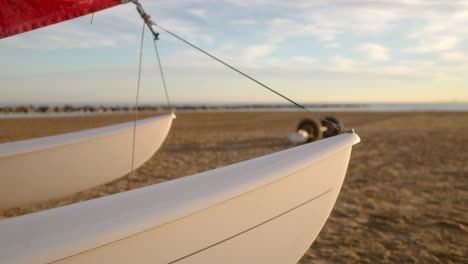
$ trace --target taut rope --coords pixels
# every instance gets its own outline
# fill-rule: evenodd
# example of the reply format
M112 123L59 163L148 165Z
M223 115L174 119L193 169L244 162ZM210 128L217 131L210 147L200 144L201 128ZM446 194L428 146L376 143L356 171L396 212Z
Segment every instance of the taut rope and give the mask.
M131 169L129 190L133 189L133 181L135 174L134 162L135 160L135 154L136 132L136 125L138 118L138 113L139 95L141 79L142 60L143 54L144 34L146 25L144 22L141 37L140 52L139 65L138 78L136 91L135 106L135 115L134 120L133 135L132 152Z
M157 41L156 37L153 41L158 64L162 81L165 92L166 100L168 109L169 108L171 108L170 98L169 95L166 83L166 81L162 66L156 41Z
M192 43L173 32L157 24L152 20L151 16L146 13L141 5L138 0L130 0L137 5L137 10L142 18L148 26L154 36L155 40L157 40L159 36L159 33L155 32L152 26L154 25L170 35L183 42L202 53L206 55L227 67L241 75L249 79L254 82L273 93L292 103L297 107L313 115L318 116L320 120L327 123L331 125L336 129L341 132L352 132L352 129L345 129L342 125L332 122L321 116L314 113L308 109L303 105L288 97L282 94L251 76L245 73L233 66L215 56Z

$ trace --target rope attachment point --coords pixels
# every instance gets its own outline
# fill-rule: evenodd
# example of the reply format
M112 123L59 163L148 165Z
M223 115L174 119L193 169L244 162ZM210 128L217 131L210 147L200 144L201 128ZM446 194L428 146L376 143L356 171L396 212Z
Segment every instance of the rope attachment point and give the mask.
M292 99L273 89L267 85L263 83L233 66L215 56L201 48L178 35L156 23L152 20L151 16L145 12L144 8L138 0L128 0L132 2L137 6L137 10L144 21L152 33L154 37L155 47L156 53L158 57L158 62L160 63L159 55L157 49L156 42L159 38L159 33L154 30L153 27L154 26L169 34L211 58L227 67L241 75L247 78L256 83L264 88L288 101L300 109L311 114L315 114L307 108L302 104ZM332 125L341 133L354 133L353 129L343 127L342 125L338 125L323 118L324 117L319 116L320 119ZM160 66L162 78L165 86L165 82L164 77L161 66ZM168 103L168 106L170 106L169 99L167 92L167 87L166 90L166 95Z
M145 23L148 27L152 34L154 38L154 40L159 40L159 33L154 30L152 26L155 25L155 24L150 15L147 13L146 12L141 4L138 0L129 0L136 5L136 8L141 17Z

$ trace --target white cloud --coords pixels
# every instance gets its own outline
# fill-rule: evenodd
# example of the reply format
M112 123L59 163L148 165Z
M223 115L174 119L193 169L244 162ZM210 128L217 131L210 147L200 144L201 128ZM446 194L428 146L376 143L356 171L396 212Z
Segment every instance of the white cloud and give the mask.
M273 19L271 23L271 35L279 36L282 41L290 37L305 36L311 36L325 42L332 42L338 40L342 36L351 34L356 37L382 36L391 32L398 33L396 37L403 41L405 37L409 37L411 41L415 42L408 51L415 52L431 52L439 50L448 50L450 46L455 44L453 39L440 40L445 36L457 36L457 44L468 39L468 2L464 0L445 1L431 0L405 0L371 1L362 0L348 1L301 1L277 2L260 0L258 1L242 1L242 6L261 9L270 8L285 8L294 10L294 16L287 15Z
M201 29L195 25L184 20L178 19L172 18L174 19L168 19L164 20L163 26L169 29L177 34L182 37L187 39L192 42L196 44L212 45L215 43L215 39L213 36L206 33ZM165 35L165 33L161 31L161 35ZM171 36L165 39L173 39Z
M444 36L442 37L436 37L429 40L422 40L418 46L412 47L407 48L403 50L404 52L417 53L427 53L445 51L453 49L457 44L459 42L457 38L450 36Z
M315 62L316 60L314 58L305 56L295 56L291 57L291 60L296 63L305 64L311 64Z
M339 32L337 30L325 28L311 24L306 24L295 21L290 19L278 18L273 18L270 23L271 29L269 34L274 42L282 42L290 38L297 37L304 37L311 36L325 42L331 42L335 40L337 35Z
M257 21L254 19L235 19L230 22L231 25L240 26L249 26L257 24Z
M331 61L332 62L329 67L327 67L329 70L334 71L353 71L358 65L359 64L355 61L351 59L340 55L335 55Z
M381 45L373 43L365 43L360 45L355 49L367 55L369 59L376 61L387 61L390 59L387 48Z
M250 46L246 48L245 53L245 57L249 58L250 59L254 59L263 57L267 56L271 54L274 48L272 45L253 45L255 46Z
M454 51L450 52L442 53L441 56L442 59L448 61L468 61L468 54L458 51Z
M419 6L420 10L415 16L409 17L411 22L418 26L407 29L403 28L403 34L406 32L410 40L414 40L416 44L403 50L407 52L420 53L434 53L452 50L458 44L468 40L468 2L465 0L453 1L431 1L425 2Z
M417 73L417 69L413 67L402 65L398 65L394 66L384 67L382 68L377 70L377 72L385 74L394 75L410 75L415 73L416 71Z
M312 73L319 75L323 74L337 80L343 80L342 76L357 76L365 80L357 86L373 84L372 79L407 80L429 81L435 78L451 80L463 78L465 85L468 60L468 0L443 1L439 0L335 0L325 1L307 0L285 1L259 0L228 0L214 1L192 0L145 0L144 6L157 22L185 38L237 66L260 72L275 72L273 78L283 78L278 72L287 68L289 75L301 71L307 78ZM136 50L142 22L133 5L129 4L95 14L95 25L89 26L89 17L66 25L62 23L39 32L16 37L19 41L3 40L0 44L0 51L8 52L12 46L47 49L82 49L100 47L120 48L122 43L133 43L121 50L123 55L131 45ZM179 72L209 69L206 76L210 76L212 69L221 69L221 66L170 37L162 33L161 44L165 63L169 68ZM359 60L353 57L357 50L373 61L390 61L378 67L368 60ZM0 65L11 65L16 59L3 56ZM294 47L298 47L297 56L286 57ZM121 64L129 64L122 59Z
M225 2L230 4L246 8L254 6L262 6L262 7L271 5L276 3L266 0L226 0Z
M197 8L192 8L185 11L187 12L187 13L193 16L206 20L207 16L207 11L203 9Z
M440 66L433 61L427 60L403 60L396 62L392 65L383 67L365 67L361 70L366 73L372 75L372 74L392 78L400 78L409 80L428 81L432 81L436 79L443 74L448 76L453 72L452 68L444 66Z

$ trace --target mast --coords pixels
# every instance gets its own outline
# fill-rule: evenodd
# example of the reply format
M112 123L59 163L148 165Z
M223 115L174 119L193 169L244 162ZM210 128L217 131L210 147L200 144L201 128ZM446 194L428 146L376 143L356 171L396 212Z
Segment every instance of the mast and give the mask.
M20 0L0 0L0 39L15 35L68 20L96 12L125 3L129 2L129 0Z

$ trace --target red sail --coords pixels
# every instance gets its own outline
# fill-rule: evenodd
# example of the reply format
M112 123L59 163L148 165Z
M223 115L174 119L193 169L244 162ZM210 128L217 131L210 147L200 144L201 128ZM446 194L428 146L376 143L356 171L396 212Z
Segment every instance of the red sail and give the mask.
M0 0L0 39L50 25L85 15L128 2L128 0Z

